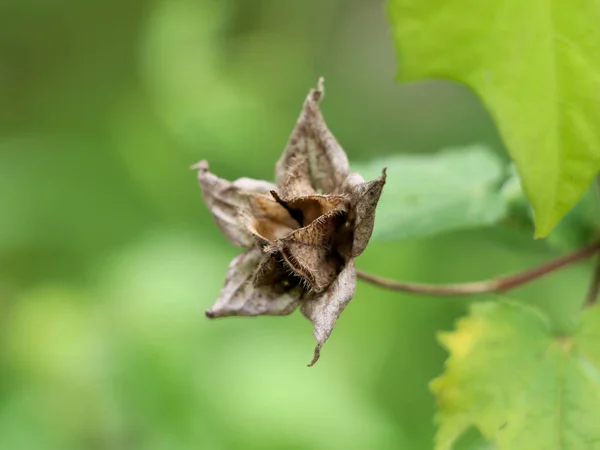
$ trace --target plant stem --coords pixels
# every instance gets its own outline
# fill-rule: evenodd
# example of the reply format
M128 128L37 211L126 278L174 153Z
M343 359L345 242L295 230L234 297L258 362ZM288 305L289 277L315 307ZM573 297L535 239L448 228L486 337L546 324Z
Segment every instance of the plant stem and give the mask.
M455 284L441 285L401 282L380 277L357 269L358 278L384 288L398 291L423 294L446 296L468 295L504 292L527 283L568 265L590 257L600 249L600 240L587 246L536 267L514 274L489 280L474 282ZM600 288L600 265L599 263L594 279L597 279L597 285L594 289L597 295Z

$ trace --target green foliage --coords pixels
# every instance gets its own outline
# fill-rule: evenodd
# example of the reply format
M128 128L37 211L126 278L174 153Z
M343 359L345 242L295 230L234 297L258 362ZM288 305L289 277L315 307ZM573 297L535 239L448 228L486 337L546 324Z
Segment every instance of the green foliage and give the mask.
M388 79L390 56L381 50L389 41L379 3L366 0L345 3L342 17L337 2L295 2L182 0L81 2L8 0L11 14L0 14L0 275L0 449L204 449L430 449L435 430L431 419L435 406L426 382L439 373L446 355L433 338L435 330L446 329L463 310L463 301L408 296L359 282L355 299L339 321L324 364L309 372L304 366L311 326L303 317L207 323L203 315L223 285L224 271L235 252L219 234L203 204L189 165L205 157L223 177L272 177L272 161L280 155L306 93L320 74L326 76L327 94L323 115L352 158L363 162L394 149L411 149L420 154L462 142L497 143L497 138L478 104L460 87L450 83L397 86ZM435 220L426 224L425 211L411 209L398 226L407 237L446 231L454 219L454 229L494 224L500 216L498 203L510 204L508 214L526 218L521 227L509 231L488 228L396 242L394 233L373 242L359 260L360 268L397 279L456 282L515 271L553 256L541 243L530 242L529 204L520 196L522 210L513 210L502 164L483 150L471 165L444 154L405 158L397 156L407 170L389 160L368 165L378 177L382 163L391 166L383 206L375 225L382 228L395 201L404 209L403 190L423 192ZM518 292L545 307L548 316L571 321L572 301L585 291L590 268L583 263ZM456 450L492 450L475 424L457 439ZM429 200L439 196L443 206L456 185L462 193L452 212ZM471 208L490 220L468 221L460 215ZM480 203L465 185L482 188ZM510 177L513 194L519 195L519 179ZM569 235L584 239L580 228L572 227ZM433 164L429 173L411 163ZM559 225L579 216L577 207ZM433 191L424 190L426 175Z
M221 237L204 205L190 164L207 157L223 177L273 177L272 163L281 153L308 90L323 73L328 87L324 115L352 157L365 160L390 148L425 150L447 146L448 133L438 133L425 143L421 136L432 120L427 116L408 124L400 118L415 114L410 103L392 99L398 88L387 79L390 71L373 69L377 61L389 65L389 55L375 50L388 40L380 4L366 1L344 7L348 15L338 29L339 7L314 0L294 2L182 0L82 2L78 0L10 2L9 14L0 14L0 329L0 450L41 449L215 450L230 449L300 450L429 448L434 429L431 419L434 407L426 382L438 372L445 356L432 337L460 308L439 309L439 303L398 301L397 294L361 284L356 301L338 322L327 363L308 374L305 350L313 345L310 323L300 315L283 319L208 323L203 316L222 288L227 264L237 252ZM474 250L459 274L439 265L433 255L473 241L473 236L454 236L446 242L386 243L361 255L361 264L377 274L390 267L409 278L443 276L468 277L473 266L481 266L491 251L484 245ZM468 109L476 124L445 121L442 126L463 140L474 134L485 142L492 140L479 110L460 98L458 108ZM436 101L435 115L458 107L455 99L440 106ZM358 115L367 111L378 118L358 125ZM509 265L508 256L493 248L496 259ZM418 358L414 358L414 342L420 342ZM346 33L364 25L364 33Z
M595 182L585 193L581 199L565 216L547 239L548 244L553 247L565 251L580 247L589 242L596 237L600 228L600 192ZM507 225L521 227L529 229L533 222L533 212L522 190L519 176L513 166L509 170L510 174L501 188L501 195L507 205L507 216L504 221Z
M555 247L565 250L580 247L591 241L597 236L600 229L600 196L596 185L594 183L591 188L586 192L582 198L567 214L548 238L549 243Z
M480 431L475 427L471 427L460 436L453 446L453 450L497 450L497 446L493 443L485 440Z
M390 0L390 14L401 65L400 78L404 80L439 77L465 83L481 97L495 121L521 176L514 169L499 190L492 182L489 193L502 208L495 220L528 228L534 220L538 237L545 237L556 227L549 244L566 249L582 245L597 235L600 213L597 189L588 187L600 168L600 66L594 57L600 47L600 34L593 27L600 17L600 7L588 2L496 2L483 7L473 1L463 0L447 4L440 1ZM460 320L456 332L441 335L440 340L450 352L445 373L430 384L438 400L436 449L467 448L533 449L542 448L581 449L600 448L600 411L598 394L600 386L600 311L585 311L579 328L571 337L553 337L547 319L532 309L511 303L475 304L469 317ZM427 223L404 218L393 225L406 221L425 234L431 230ZM462 209L455 207L442 216L445 223ZM460 168L466 184L475 168ZM423 216L435 221L439 214L430 211ZM486 173L487 167L482 166L478 174ZM464 221L456 227L471 225Z
M534 2L513 0L483 3L471 0L448 2L440 0L391 0L389 9L395 40L401 63L400 79L414 80L426 77L441 77L464 83L476 91L488 108L521 174L525 191L535 211L536 236L543 237L549 234L558 222L581 197L600 168L600 63L597 56L600 45L600 32L596 26L600 19L600 4L583 0Z
M553 336L550 332L547 320L533 309L510 302L474 304L469 317L459 320L456 331L440 334L440 341L450 352L445 373L430 384L436 396L439 409L436 418L439 425L436 441L436 449L451 449L455 441L472 426L476 427L486 439L496 444L499 449L522 450L553 448L578 450L600 448L600 315L600 309L596 308L583 313L580 326L571 337Z
M388 167L388 176L386 185L377 210L377 218L372 240L393 240L432 235L447 231L491 225L499 221L505 214L505 203L500 193L500 183L504 175L502 161L488 149L481 146L473 146L465 148L446 150L434 155L396 155L351 167L368 179L375 179L384 165Z

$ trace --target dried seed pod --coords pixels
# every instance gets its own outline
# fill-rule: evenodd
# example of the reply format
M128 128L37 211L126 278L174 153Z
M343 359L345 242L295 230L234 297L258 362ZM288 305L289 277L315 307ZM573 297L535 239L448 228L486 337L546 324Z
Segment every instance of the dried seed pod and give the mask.
M353 259L361 254L367 246L373 229L376 208L386 179L385 168L379 178L366 182L358 174L350 173L346 154L325 124L318 105L323 95L323 80L319 79L318 88L310 91L284 153L276 164L276 186L269 182L242 178L232 183L211 174L205 160L195 165L205 201L221 230L233 244L249 249L231 261L221 294L207 314L209 318L237 315L287 315L300 305L302 312L314 325L314 335L317 342L311 366L319 359L322 346L329 337L338 318L353 296L356 283L356 273Z

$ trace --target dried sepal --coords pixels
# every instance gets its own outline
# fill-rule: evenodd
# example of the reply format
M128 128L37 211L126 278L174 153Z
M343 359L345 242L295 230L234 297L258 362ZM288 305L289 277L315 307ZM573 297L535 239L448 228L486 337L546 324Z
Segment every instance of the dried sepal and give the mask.
M343 262L343 260L324 247L307 245L295 242L290 242L281 248L281 253L286 263L293 271L297 275L304 281L304 288L308 291L321 292L327 288L335 279Z
M288 199L296 196L309 195L319 192L332 193L336 187L341 185L348 173L349 164L346 154L328 128L321 114L318 104L324 93L323 78L320 78L316 89L310 91L305 101L299 118L288 142L286 149L276 165L276 180L283 198Z
M292 241L315 246L330 246L333 240L333 236L340 224L344 219L346 212L343 208L337 208L327 212L306 226L295 230L285 238L279 240L278 243L286 243Z
M336 231L345 220L345 211L341 209L332 209L305 227L296 230L286 237L277 241L272 247L280 252L286 264L293 272L304 280L305 287L308 291L321 292L327 288L335 279L345 261L337 253L333 247Z
M206 316L210 318L233 316L280 315L286 315L294 311L298 306L302 291L299 287L290 285L282 280L276 283L254 286L253 279L261 260L266 256L259 248L254 247L234 258L228 268L224 285L217 300L211 308L206 311Z
M211 212L219 228L232 244L244 248L250 247L254 242L252 235L248 232L241 222L240 217L240 212L250 208L252 200L257 194L268 192L276 187L271 183L247 178L241 178L233 182L228 181L217 176L210 172L207 161L200 161L191 168L198 171L198 180L202 190L203 199Z
M261 260L253 275L252 281L255 286L261 286L272 285L281 283L283 287L290 288L300 284L300 279L294 275L290 269L285 264L281 256L278 252L273 253L265 253L265 256Z
M371 237L374 225L376 208L386 180L386 169L384 168L380 177L368 182L360 182L358 178L363 179L359 176L349 176L344 186L345 192L349 195L351 206L350 226L353 231L352 248L349 256L354 258L360 255L365 249Z
M349 202L347 197L342 195L312 195L295 197L287 201L282 200L276 193L273 193L279 203L283 205L291 216L295 218L296 222L302 227L307 226L316 220L320 219L325 215L331 211L347 212L349 207Z
M335 281L330 285L326 291L303 300L301 308L302 312L314 325L314 336L317 342L312 360L308 365L309 367L314 365L320 357L320 352L322 347L329 337L339 316L353 297L356 285L356 272L354 263L351 259L339 274Z

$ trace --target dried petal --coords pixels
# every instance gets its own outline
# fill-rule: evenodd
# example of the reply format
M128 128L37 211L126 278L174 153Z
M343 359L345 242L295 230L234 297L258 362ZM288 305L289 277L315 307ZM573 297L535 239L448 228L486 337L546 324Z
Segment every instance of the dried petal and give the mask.
M370 239L374 225L376 207L382 192L386 179L386 169L384 168L381 176L374 180L367 182L363 182L361 177L356 174L352 174L346 179L343 189L350 196L351 206L351 210L350 221L353 234L352 248L349 256L354 258L360 255L366 247Z
M265 256L261 249L255 247L239 255L230 263L226 276L226 281L217 300L210 310L206 310L206 316L210 318L233 316L280 315L289 314L297 308L302 293L301 289L282 282L274 284L255 287L251 281L261 260Z
M341 193L350 193L353 188L361 184L365 183L364 179L359 173L355 172L350 172L347 177L344 181L341 187Z
M263 195L257 196L254 203L253 212L254 216L261 219L266 219L266 218L290 228L294 229L299 227L299 225L290 215L287 209L272 197L271 192L275 192L271 190L269 195Z
M324 94L323 78L319 78L318 88L311 90L306 99L299 118L291 135L287 146L276 166L276 180L283 198L288 199L297 196L314 194L319 191L326 193L332 193L336 187L341 186L348 173L349 166L346 154L328 128L319 109L318 103Z
M265 243L273 242L287 236L295 229L267 219L257 219L247 216L248 218L242 219L248 229L260 242Z
M191 167L198 170L198 179L202 189L202 195L218 226L231 243L239 247L250 247L254 242L254 238L241 223L239 215L241 211L250 208L252 200L257 194L268 192L276 187L270 182L246 178L240 178L232 183L215 175L209 171L208 161L202 161Z
M338 318L346 306L350 301L354 295L356 284L356 273L353 261L350 260L336 279L325 292L304 300L301 308L302 312L314 325L314 336L317 342L314 352L313 360L308 365L309 367L315 364L320 356L320 350L329 337Z
M291 217L287 209L279 203L271 198L261 195L255 197L251 205L251 209L242 213L241 221L243 225L261 244L265 244L287 236L294 230L301 226Z

